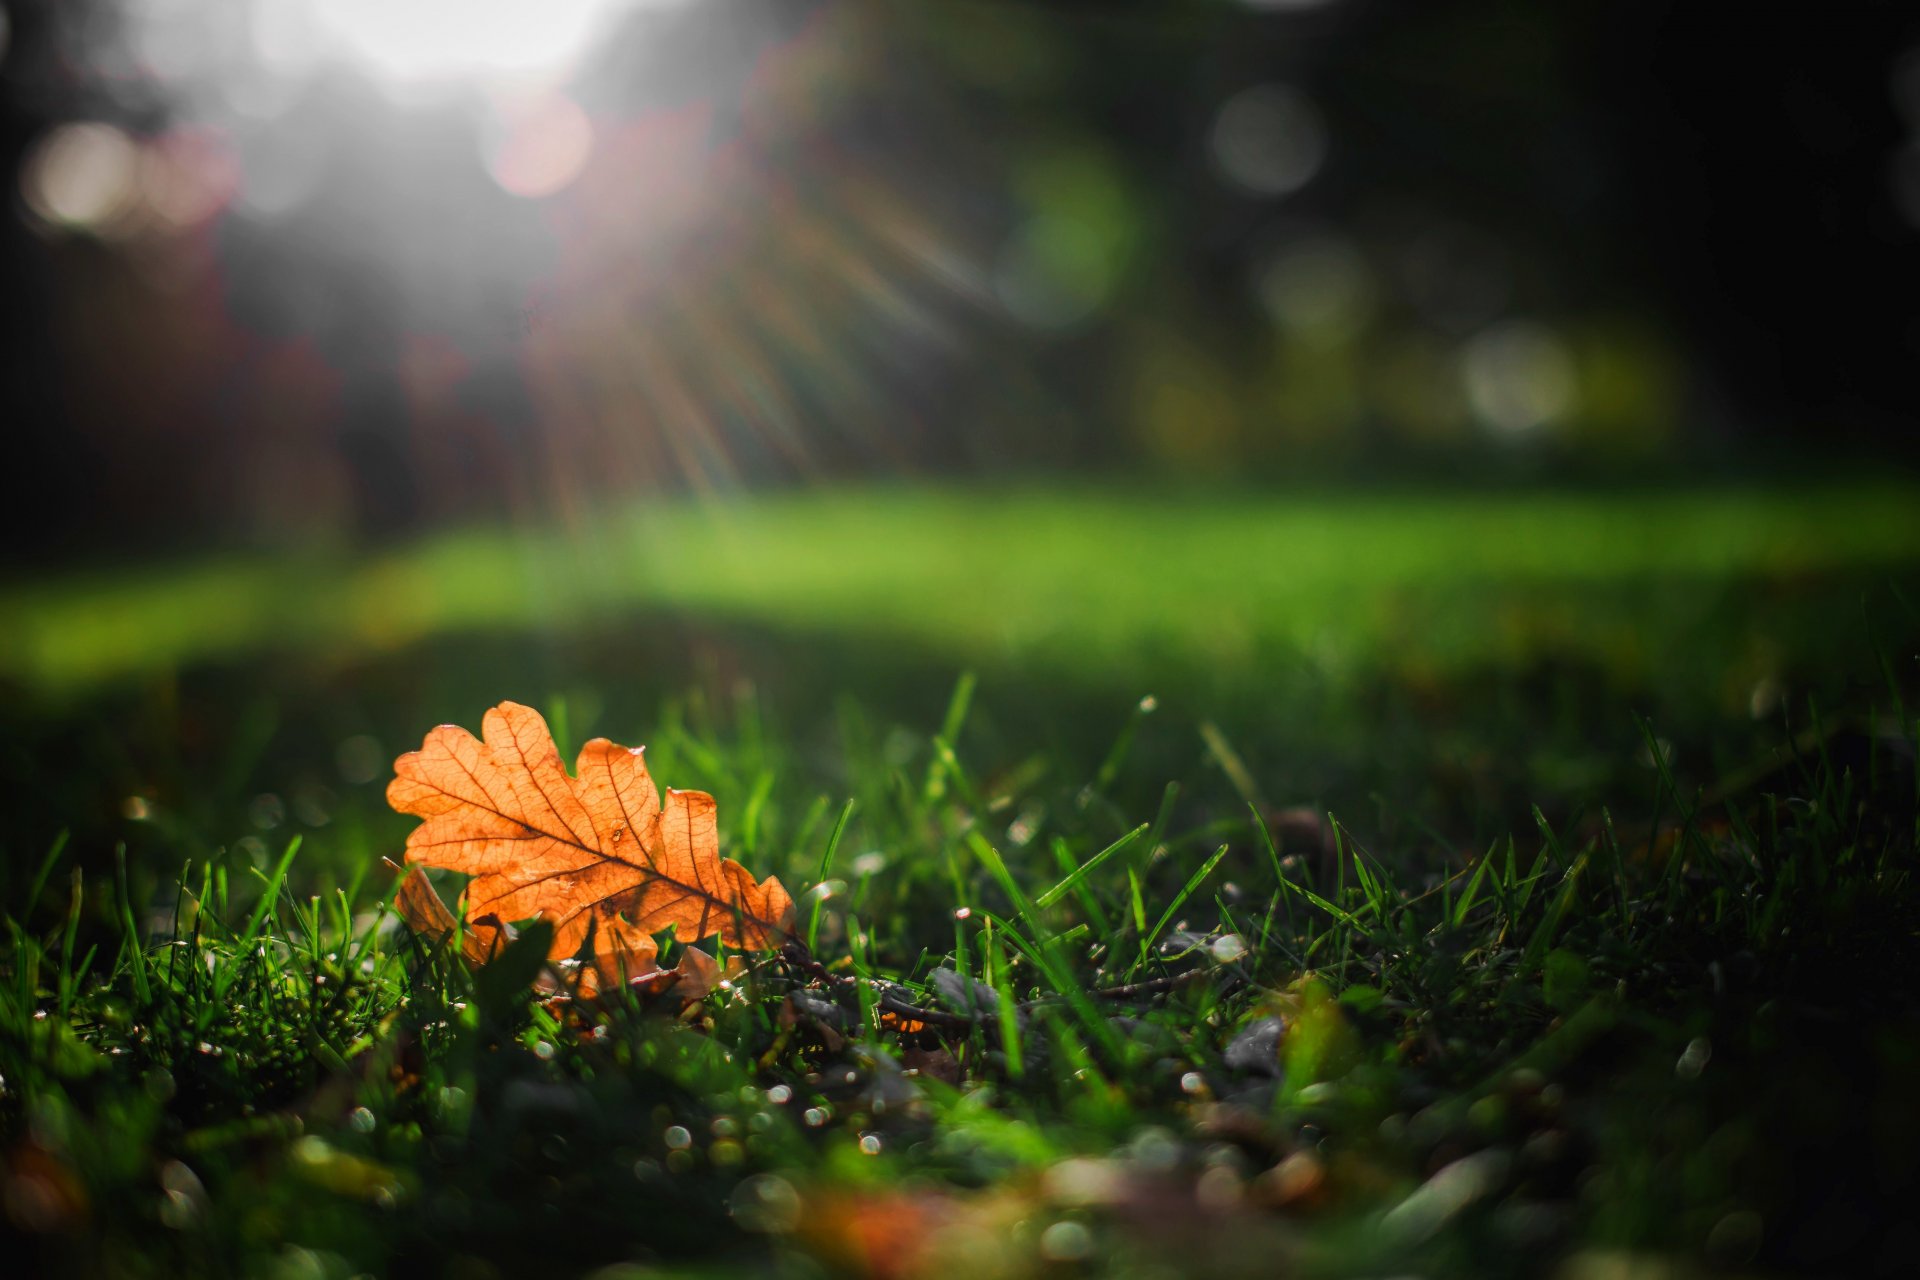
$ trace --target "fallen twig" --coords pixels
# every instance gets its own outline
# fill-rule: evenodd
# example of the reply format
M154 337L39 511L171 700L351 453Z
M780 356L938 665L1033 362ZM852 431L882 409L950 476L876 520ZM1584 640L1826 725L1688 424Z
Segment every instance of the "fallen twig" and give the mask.
M908 988L884 979L865 979L876 990L878 1006L887 1012L931 1026L962 1028L991 1024L999 1013L972 1015L928 1007L902 994ZM1139 982L1091 990L1086 994L1094 1000L1120 1002L1138 1000L1164 994L1207 974L1206 969L1194 969ZM857 986L861 977L833 973L799 943L790 941L781 953L789 967L813 980L829 986L844 988ZM1058 1003L1065 997L1049 996L1018 1002L1016 1009L1023 1012Z

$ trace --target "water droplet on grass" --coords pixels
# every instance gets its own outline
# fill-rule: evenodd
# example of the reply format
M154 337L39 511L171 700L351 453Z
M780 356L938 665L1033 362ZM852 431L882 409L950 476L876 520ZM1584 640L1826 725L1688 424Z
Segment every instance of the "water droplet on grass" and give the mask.
M1211 951L1215 960L1221 963L1228 963L1237 960L1247 954L1248 948L1243 938L1237 934L1226 934L1214 941L1211 946Z
M730 1200L730 1214L746 1230L769 1234L778 1234L793 1230L800 1220L802 1206L800 1197L791 1184L777 1174L767 1173L747 1178L736 1188Z
M1039 1252L1046 1260L1056 1262L1070 1262L1084 1260L1091 1255L1093 1247L1092 1235L1082 1223L1062 1220L1048 1227L1039 1240Z

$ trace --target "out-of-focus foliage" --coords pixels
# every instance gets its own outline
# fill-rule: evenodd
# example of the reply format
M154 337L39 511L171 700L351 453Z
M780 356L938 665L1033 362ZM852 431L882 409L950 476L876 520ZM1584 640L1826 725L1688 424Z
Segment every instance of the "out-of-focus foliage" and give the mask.
M1894 15L1821 24L1750 15L1729 59L1715 18L1619 4L1198 3L1073 4L581 0L538 28L512 6L270 5L95 3L16 6L5 65L14 207L1 246L27 326L8 348L7 412L47 493L87 520L20 520L20 547L233 538L322 546L480 514L560 520L635 492L897 474L1097 467L1178 476L1598 475L1764 463L1841 440L1896 449L1910 304L1891 284L1920 252L1907 190L1915 32Z

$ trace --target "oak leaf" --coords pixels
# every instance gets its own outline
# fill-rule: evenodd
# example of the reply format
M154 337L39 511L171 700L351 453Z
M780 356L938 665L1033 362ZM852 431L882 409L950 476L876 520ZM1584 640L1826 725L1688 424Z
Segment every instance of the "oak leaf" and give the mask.
M437 945L458 935L461 954L469 964L480 965L488 962L507 939L503 928L493 921L476 921L465 924L451 912L419 867L400 868L389 859L386 864L402 875L394 896L394 905L413 932L430 944Z
M484 945L486 928L539 916L555 929L549 958L567 961L592 944L580 977L585 990L653 972L657 949L652 935L672 927L682 944L714 936L740 950L772 949L787 941L794 903L776 877L757 882L741 864L719 856L716 803L706 792L666 790L663 803L638 748L629 750L600 737L585 744L569 777L543 718L531 708L505 701L485 714L481 740L457 726L441 725L427 734L420 750L400 756L386 794L393 809L426 819L407 839L406 862L469 873L464 902L467 936ZM414 908L431 913L416 897Z

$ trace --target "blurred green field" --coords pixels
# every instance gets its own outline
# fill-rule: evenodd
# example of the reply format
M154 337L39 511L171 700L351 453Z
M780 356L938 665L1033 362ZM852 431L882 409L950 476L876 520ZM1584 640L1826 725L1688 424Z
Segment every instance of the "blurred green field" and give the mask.
M83 846L171 862L155 823L123 820L132 796L205 854L253 830L256 797L333 793L334 826L301 865L346 874L385 848L397 826L366 777L336 759L350 740L381 765L436 722L467 723L504 697L563 712L576 728L676 754L680 724L752 737L755 769L735 773L694 757L685 781L714 791L731 812L752 802L765 773L814 797L845 794L856 756L887 757L894 734L931 730L960 671L980 676L963 749L985 769L1090 778L1143 696L1159 700L1112 785L1123 807L1153 809L1168 781L1205 779L1219 803L1251 785L1268 803L1336 811L1370 837L1396 842L1416 827L1474 847L1529 824L1533 807L1570 820L1601 802L1636 807L1649 793L1640 718L1661 736L1687 785L1709 786L1748 767L1821 708L1864 714L1884 699L1889 676L1908 681L1920 620L1920 489L1865 481L1792 491L1760 488L1601 493L1382 492L1300 495L1072 489L876 489L645 505L564 528L464 530L374 554L229 555L18 583L0 593L0 682L16 691L0 715L4 844L33 851L65 829ZM1217 743L1231 743L1242 779L1229 786Z
M1680 644L1712 645L1735 684L1805 647L1805 631L1833 625L1831 593L1907 574L1920 562L1920 487L1874 483L1803 490L1725 489L1634 494L1384 493L1315 496L1094 491L903 489L821 492L725 501L660 501L567 528L452 532L377 555L221 556L16 584L0 595L0 676L60 698L109 682L268 650L376 654L446 633L563 631L665 613L771 627L830 641L852 638L911 646L939 661L1052 672L1073 680L1176 668L1257 681L1286 666L1334 677L1381 668L1439 671L1527 662L1542 653L1598 662L1632 681L1658 672Z

